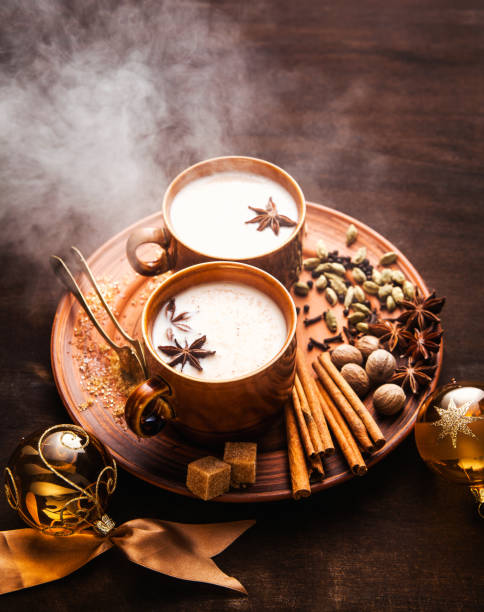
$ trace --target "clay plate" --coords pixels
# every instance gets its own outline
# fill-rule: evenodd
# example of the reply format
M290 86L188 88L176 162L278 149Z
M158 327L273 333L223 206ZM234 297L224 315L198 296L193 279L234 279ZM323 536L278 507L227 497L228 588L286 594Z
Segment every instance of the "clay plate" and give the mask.
M79 359L75 357L74 337L80 310L78 305L70 295L64 295L57 309L52 331L51 346L52 368L59 393L72 419L98 437L110 450L120 465L133 474L155 485L173 492L191 496L184 484L187 463L210 453L206 449L194 446L179 436L173 427L168 426L155 438L139 440L121 424L102 403L96 400L88 409L78 409L92 398L82 386ZM315 204L308 204L304 257L314 257L316 241L322 238L330 250L339 249L341 254L354 254L359 247L366 246L370 263L376 263L383 253L392 250L399 254L397 267L403 271L406 277L424 292L429 292L422 278L404 255L391 243L366 225L340 212ZM145 226L161 225L161 213L141 220L117 235L100 247L88 260L96 278L113 281L122 279L124 288L115 304L122 323L129 333L139 336L139 322L143 301L155 285L162 281L142 277L132 271L125 257L126 240L133 229ZM233 491L216 499L221 502L257 502L281 500L291 497L287 460L284 444L282 426L278 423L259 445L257 483L245 489ZM402 412L394 417L376 418L387 439L386 446L366 459L369 469L395 448L411 431L415 422L420 396L410 398ZM323 461L327 475L325 480L312 486L313 493L353 478L340 452ZM298 332L298 340L306 353L309 363L316 357L317 351L306 352L307 337L320 338L330 335L323 321L306 329L302 324L303 315L301 311ZM307 299L295 297L296 305L309 304L311 317L328 307L324 298L313 289ZM345 245L345 234L349 223L353 223L359 231L358 241L348 249ZM431 387L435 389L442 362L442 345L437 357L437 368ZM112 327L106 325L107 330L112 332Z

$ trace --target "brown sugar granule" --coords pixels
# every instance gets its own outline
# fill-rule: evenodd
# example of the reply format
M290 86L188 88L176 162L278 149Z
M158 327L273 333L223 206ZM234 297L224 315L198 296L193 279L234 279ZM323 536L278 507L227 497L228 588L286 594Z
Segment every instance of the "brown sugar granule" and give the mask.
M231 475L232 485L236 486L242 484L253 484L256 480L256 466L257 444L250 442L225 442L224 461L231 466Z
M230 465L212 456L207 456L189 463L188 467L186 483L187 488L196 496L204 500L208 500L218 496L228 491L230 486L230 476L231 470Z

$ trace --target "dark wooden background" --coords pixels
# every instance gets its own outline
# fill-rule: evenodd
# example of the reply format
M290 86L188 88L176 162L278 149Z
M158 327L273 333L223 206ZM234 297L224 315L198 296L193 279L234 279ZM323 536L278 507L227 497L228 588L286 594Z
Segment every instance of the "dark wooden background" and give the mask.
M46 263L50 252L65 253L72 242L88 254L132 221L156 211L167 182L189 164L219 154L248 154L276 162L299 180L307 199L331 206L366 222L405 252L431 288L448 297L444 313L445 349L442 379L484 379L483 352L484 90L484 6L481 0L373 0L241 2L187 0L183 2L44 1L34 4L5 1L0 9L1 268L0 465L4 466L21 436L67 419L50 373L49 334L60 291ZM254 518L258 523L216 561L248 587L248 599L215 587L176 581L131 564L113 550L61 581L1 597L1 610L252 610L479 610L484 606L483 567L484 523L477 516L469 493L431 473L419 458L412 436L364 477L299 502L236 506L197 502L156 489L123 472L109 512L117 522L141 516L191 522L207 522ZM3 496L0 500L0 530L22 526ZM129 178L139 169L138 185Z

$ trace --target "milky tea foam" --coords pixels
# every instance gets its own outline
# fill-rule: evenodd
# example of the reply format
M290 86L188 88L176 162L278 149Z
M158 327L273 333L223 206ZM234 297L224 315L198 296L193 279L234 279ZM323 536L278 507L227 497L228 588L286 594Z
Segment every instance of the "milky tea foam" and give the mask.
M251 372L271 361L282 348L287 338L287 325L282 311L272 298L265 293L251 286L239 283L226 281L217 281L196 285L182 291L174 296L175 310L174 316L166 307L167 301L162 305L154 321L152 331L152 340L161 360L167 363L173 360L174 356L163 353L158 347L174 345L175 338L183 348L186 340L189 345L198 338L205 335L207 339L202 348L216 353L200 359L201 372L187 361L182 373L206 379L227 380L239 377ZM186 311L189 315L183 319L181 330L171 319ZM177 371L181 371L181 363L174 366ZM190 326L189 330L183 330L184 325Z
M299 215L297 203L290 193L280 184L267 177L247 172L225 171L195 179L181 188L172 201L169 210L169 216L173 229L182 242L191 248L216 259L250 259L271 251L282 245L295 232L295 227L281 227L277 236L269 226L262 231L257 231L258 224L247 224L256 214L248 206L265 209L271 197L276 206L278 214L285 215L297 223Z

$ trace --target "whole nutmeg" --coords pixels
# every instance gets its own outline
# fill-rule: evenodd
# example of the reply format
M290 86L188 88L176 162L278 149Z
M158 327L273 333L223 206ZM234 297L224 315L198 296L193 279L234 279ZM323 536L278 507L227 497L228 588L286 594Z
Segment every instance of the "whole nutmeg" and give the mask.
M356 348L358 348L362 354L365 359L374 351L379 348L379 340L376 336L368 335L364 335L357 340L355 344Z
M342 368L345 364L350 363L355 363L359 365L363 364L363 357L360 351L355 347L351 345L347 344L341 344L332 351L331 356L332 361L337 368Z
M392 415L401 410L405 402L406 396L401 387L395 384L383 384L375 390L373 398L373 403L376 410L380 413L386 415Z
M392 376L396 366L396 362L395 359L391 353L383 349L378 349L372 352L368 357L366 364L366 371L371 381L375 383L382 383L387 381Z
M365 370L361 366L354 363L347 363L342 367L341 372L342 375L358 396L363 397L368 393L370 386L370 380Z

